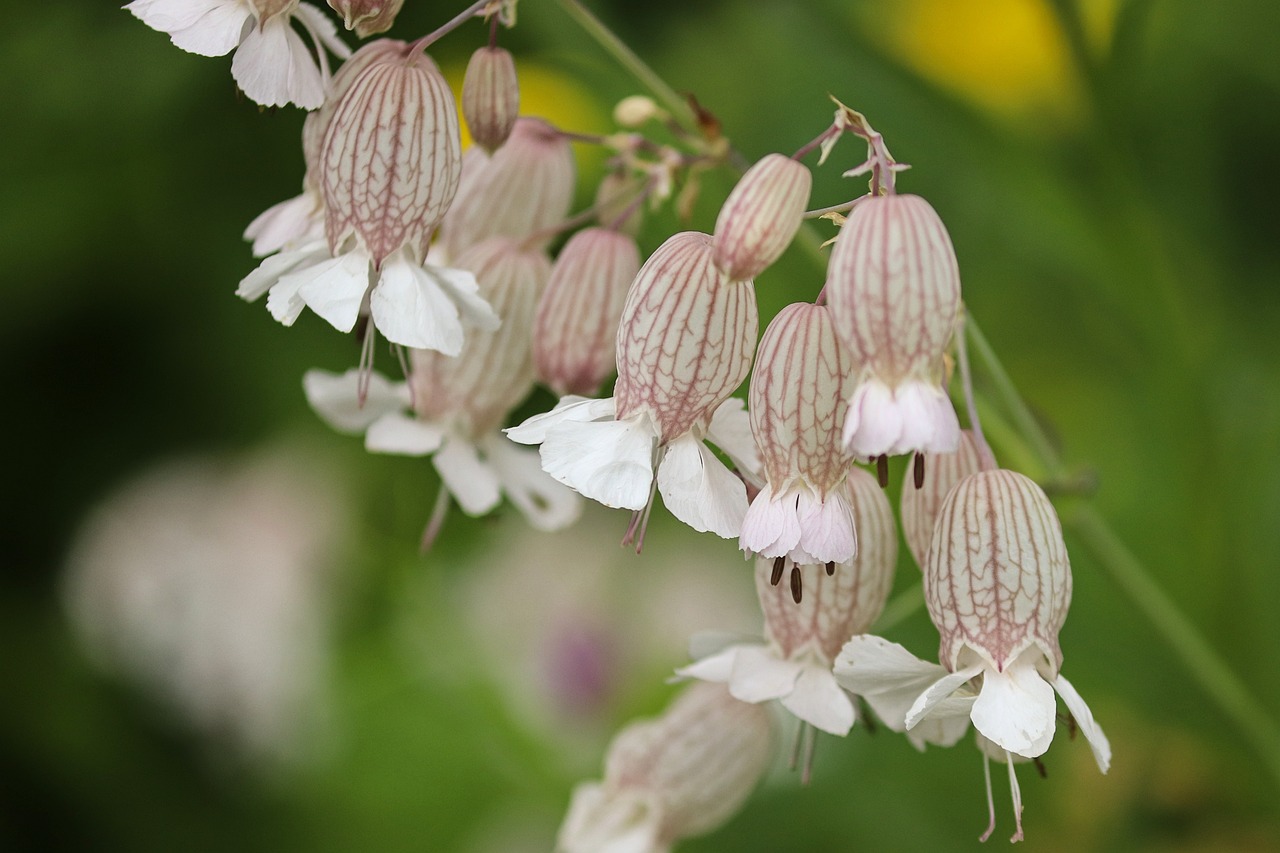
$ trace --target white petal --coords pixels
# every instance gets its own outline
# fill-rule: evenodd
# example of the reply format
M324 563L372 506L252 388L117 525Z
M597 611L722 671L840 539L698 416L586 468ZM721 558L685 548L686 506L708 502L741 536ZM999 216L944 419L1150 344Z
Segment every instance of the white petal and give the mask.
M652 460L656 434L644 415L621 421L585 422L566 420L548 429L540 450L543 469L558 481L574 489L584 496L611 507L635 510L643 509L649 501L653 477Z
M462 348L464 334L457 307L438 283L437 279L412 262L397 258L383 264L379 280L370 297L370 308L376 327L389 341L413 348L434 350L450 356L457 356Z
M204 56L223 56L239 44L247 24L252 24L253 17L250 8L241 0L158 0L151 3L133 3L125 7L149 26L169 34L173 43L182 50Z
M725 400L714 412L706 433L707 439L727 455L742 474L746 475L753 485L764 485L762 466L750 425L750 418L741 399L732 397Z
M658 842L662 810L640 792L625 789L608 791L598 783L581 783L574 789L567 815L558 832L555 850L559 853L661 853L669 848Z
M743 645L760 645L764 642L759 635L751 635L738 632L716 631L699 631L692 635L689 642L689 654L692 660L700 660L718 654L732 646Z
M667 508L677 518L699 532L712 532L723 538L737 538L741 532L747 506L745 487L705 445L690 434L669 443L658 471L658 487Z
M750 504L743 518L738 546L744 551L768 557L786 556L798 545L801 537L800 521L796 511L797 492L789 490L775 496L771 486L765 485Z
M490 305L479 295L478 284L472 272L462 269L427 265L418 269L431 278L439 288L449 295L455 304L463 322L485 331L492 331L499 328L501 321Z
M734 663L740 647L734 646L703 658L693 663L675 670L678 676L686 678L693 678L705 681L719 683L728 683L731 679Z
M511 440L525 445L540 444L545 440L547 430L556 425L566 421L589 422L614 418L616 407L614 397L601 400L569 395L561 399L551 411L530 417L518 426L508 428L504 431Z
M854 706L849 695L837 683L831 672L815 666L808 666L803 669L791 693L781 699L781 704L800 719L823 731L839 736L847 735L855 720Z
M449 491L457 500L463 511L472 516L484 515L498 505L501 495L497 474L490 466L481 461L474 446L462 439L450 438L433 457L433 462Z
M799 513L800 536L798 549L805 555L799 560L802 564L835 562L842 563L851 559L856 553L856 539L852 511L839 489L831 491L821 502L814 495L806 501L806 495L802 491L802 503Z
M535 451L519 447L500 435L495 434L485 440L483 448L491 465L497 473L503 491L536 529L548 531L560 530L573 524L581 515L582 503L580 497L569 488L557 482L542 469L539 454Z
M165 33L192 26L204 15L221 7L239 9L241 17L250 14L248 7L240 0L135 0L123 7L148 26Z
M283 106L293 103L304 109L317 109L324 101L324 84L319 70L301 37L291 28L289 16L278 16L248 30L232 60L232 75L244 94L256 103L270 107Z
M369 258L362 252L350 252L333 259L282 277L279 286L296 286L299 298L316 313L340 331L350 332L355 326L365 294L369 286Z
M332 20L318 8L307 2L301 2L293 13L313 36L317 37L322 45L339 58L346 59L351 55L351 50L338 36L336 27Z
M1051 743L1056 725L1056 701L1052 687L1029 662L1016 662L1002 673L987 668L979 695L973 706L971 716L975 728L990 740L1010 752L1030 758L1043 754Z
M732 670L730 684L730 693L739 700L755 703L788 695L794 689L796 682L804 668L803 664L782 660L764 646L739 647Z
M425 456L439 449L446 433L439 425L397 412L393 412L378 419L369 426L366 434L365 447L372 452L413 456Z
M264 257L280 250L287 245L307 237L320 235L323 218L320 214L321 202L316 192L306 191L301 194L272 206L255 218L244 232L245 239L253 241L252 252L255 257ZM257 297L244 296L248 299Z
M947 675L940 678L926 689L909 708L905 717L905 725L909 730L913 728L926 716L930 714L944 701L984 669L981 665L974 665L968 668Z
M328 258L327 245L321 241L307 243L295 250L285 251L265 258L258 267L243 279L235 294L248 301L256 300L277 284L282 276L292 271L311 266ZM299 310L303 305L299 302Z
M864 698L880 718L892 731L905 731L907 713L916 700L933 684L946 676L947 672L942 666L921 660L900 645L872 635L860 635L852 638L837 656L833 669L836 680L846 689Z
M1105 735L1095 721L1090 709L1076 690L1065 678L1060 675L1053 681L1053 686L1074 718L1079 729L1089 743L1100 771L1105 774L1109 769L1111 758L1111 748Z
M408 389L406 383L394 383L376 372L370 372L365 403L360 405L359 394L360 371L352 369L340 375L320 370L308 370L303 378L304 393L311 407L325 422L338 431L352 434L363 432L375 421L408 405Z
M964 736L969 727L972 707L977 697L953 695L934 705L928 716L920 721L906 733L909 740L920 750L926 743L944 747L952 746Z

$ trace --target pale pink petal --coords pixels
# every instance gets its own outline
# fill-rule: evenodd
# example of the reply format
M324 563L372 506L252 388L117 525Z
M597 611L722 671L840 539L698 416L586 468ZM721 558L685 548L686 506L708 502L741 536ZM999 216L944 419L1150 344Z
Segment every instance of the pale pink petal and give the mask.
M972 709L971 716L975 728L987 738L1010 752L1030 758L1043 754L1051 743L1056 727L1056 701L1052 687L1040 674L1032 662L1018 661L1001 673L989 669L985 672L982 687Z
M669 443L658 471L658 487L666 507L677 518L699 532L712 532L724 538L735 538L740 534L747 507L745 487L705 445L690 434Z
M1095 721L1091 711L1074 687L1063 676L1059 675L1053 682L1053 686L1074 718L1077 726L1088 742L1101 772L1105 774L1109 769L1111 758L1111 749L1107 738Z
M413 456L425 456L437 451L445 438L445 431L438 425L398 412L393 412L378 419L370 425L366 433L365 446L371 452Z
M374 421L408 406L408 390L405 383L393 383L379 373L373 372L367 378L366 395L362 405L359 392L360 371L352 369L340 375L318 370L308 370L303 378L304 393L310 406L325 422L338 431L352 434L364 432Z
M438 280L410 261L398 258L384 264L377 284L370 296L370 308L376 328L390 341L410 348L434 350L454 357L461 352L464 334L455 304L439 285Z
M800 663L782 660L763 646L739 646L732 670L730 684L730 693L739 700L755 703L790 695L805 666Z
M803 669L790 694L781 698L781 704L798 718L821 730L837 736L846 736L856 720L855 708L849 695L838 684L830 672L815 666L808 666Z
M369 258L362 253L352 252L280 278L280 287L297 287L298 297L316 313L341 332L350 332L354 328L369 284Z
M498 505L501 496L497 473L479 458L475 447L468 442L451 437L433 457L433 463L449 491L457 500L463 511L472 516L484 515Z
M743 551L767 557L786 556L799 543L801 536L800 522L796 510L797 494L789 490L775 497L771 486L766 485L761 489L746 511L740 532L739 545Z
M854 456L871 457L887 454L897 441L902 431L902 415L894 403L891 389L879 380L872 379L859 384L850 400L843 430L843 440L846 447Z
M582 422L567 419L547 430L540 452L543 469L553 477L586 497L611 507L639 510L647 505L651 494L653 450L656 437L651 423L641 415L624 421Z
M836 562L842 563L853 558L856 552L857 543L852 512L840 490L833 490L821 501L806 491L802 491L799 512L799 521L801 532L798 548L803 553L797 561L803 564Z
M547 531L559 530L572 525L580 517L582 506L580 497L567 487L557 482L542 469L539 454L535 451L519 447L500 435L495 434L485 440L483 447L490 464L498 475L502 490L535 528Z

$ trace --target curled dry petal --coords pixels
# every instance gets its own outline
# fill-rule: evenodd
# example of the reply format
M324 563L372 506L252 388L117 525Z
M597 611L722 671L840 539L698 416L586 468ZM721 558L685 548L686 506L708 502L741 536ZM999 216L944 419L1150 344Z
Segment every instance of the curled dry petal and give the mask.
M460 178L461 156L458 120L452 94L434 63L426 55L402 45L400 52L379 54L345 88L327 125L321 149L322 188L326 206L326 235L335 255L351 237L366 246L376 265L400 247L406 247L413 259L421 262L433 231L454 198Z
M904 537L917 565L923 569L938 513L947 495L955 485L968 476L996 466L986 445L980 445L971 431L962 430L958 450L953 453L925 453L923 482L919 488L915 488L913 466L908 465L901 497L901 514Z
M821 565L801 567L803 595L797 604L786 584L772 585L773 559L757 558L755 574L757 591L765 619L765 633L786 659L794 659L810 652L823 666L830 666L851 636L865 632L880 615L891 588L897 555L897 539L891 507L874 477L856 467L850 472L848 491L860 542L857 556L835 567L830 576Z
M472 55L465 73L461 98L463 114L472 137L479 146L492 153L506 142L515 124L519 110L519 86L513 57L508 50L494 46L483 46Z
M586 228L570 238L555 261L547 287L538 305L533 331L533 359L539 378L559 395L574 394L593 396L615 366L616 332L628 290L640 267L639 253L635 240L626 234L601 228Z
M495 330L469 329L460 353L453 358L431 350L412 350L411 384L415 411L426 421L454 420L473 440L499 428L509 412L521 402L532 386L534 375L530 356L532 323L535 307L550 274L550 262L541 250L522 247L511 239L499 237L481 242L457 259L458 266L475 274L480 296L489 303L502 322Z
M999 673L1013 664L1024 651L1036 646L1048 660L1050 678L1056 677L1062 658L1057 638L1069 605L1072 585L1069 562L1057 515L1043 491L1027 477L1005 469L974 473L960 482L949 494L940 509L926 561L924 580L927 608L941 636L940 661L953 671L963 667L960 657L966 645Z
M716 408L739 386L749 373L758 330L758 320L754 289L750 282L731 282L713 263L711 237L697 232L682 232L668 238L643 265L628 294L619 328L616 356L619 375L615 390L619 421L647 410L658 427L660 442L666 443L700 425L704 428Z
M387 31L393 24L405 0L328 0L330 7L342 17L347 30L353 31L361 38L366 38L372 35Z
M812 177L808 168L801 163L783 155L774 153L762 158L743 175L720 210L715 227L715 262L733 280L753 279L781 256L799 229L812 186Z

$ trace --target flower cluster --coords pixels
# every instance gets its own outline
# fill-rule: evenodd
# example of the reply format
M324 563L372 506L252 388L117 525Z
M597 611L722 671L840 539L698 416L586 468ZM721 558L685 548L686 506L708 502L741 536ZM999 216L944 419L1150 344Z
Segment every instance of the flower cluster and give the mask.
M622 541L640 551L656 500L692 529L734 541L751 561L764 625L760 639L702 641L677 678L697 680L661 718L625 729L608 753L603 784L579 787L560 835L561 850L656 851L719 824L740 806L768 765L769 720L760 703L775 700L800 721L809 767L816 730L845 737L865 706L919 746L956 744L972 722L984 756L1008 763L1020 839L1021 811L1014 763L1042 756L1055 734L1057 692L1106 772L1110 747L1081 697L1062 676L1058 639L1071 594L1070 570L1056 514L1035 482L997 466L969 406L972 431L963 432L948 390L962 309L958 263L943 219L923 197L896 192L900 165L862 115L838 103L831 126L793 155L769 153L746 169L720 208L712 230L673 233L643 260L636 229L646 209L668 203L687 212L703 171L737 162L716 121L702 109L690 128L646 98L627 98L614 113L620 130L606 136L569 132L520 111L519 84L514 58L496 43L499 24L514 25L513 2L477 2L445 28L413 42L376 38L351 54L319 11L297 0L135 0L128 9L186 49L215 55L237 49L232 72L247 95L264 104L295 103L312 111L303 127L303 193L264 212L245 231L261 261L237 290L288 327L308 308L337 330L362 336L361 363L342 373L309 371L302 382L310 406L336 430L361 434L370 451L431 457L443 486L423 542L433 541L450 503L481 516L508 499L541 531L574 523L583 498L632 513ZM818 298L786 305L760 334L755 282L785 253L803 224L814 179L804 157L820 149L820 166L846 134L866 141L868 157L844 175L869 175L869 191L825 212L839 225ZM870 633L892 587L898 552L894 513L885 494L890 456L911 456L900 515L908 547L923 571L925 600L942 640L936 665ZM491 21L489 41L472 55L459 96L474 146L463 152L455 95L425 48L477 14ZM589 209L570 215L578 183L573 141L604 147L608 165ZM400 3L332 2L361 38L387 30ZM378 334L393 346L404 376L397 381L373 369ZM560 399L516 425L512 416L539 383ZM319 69L292 27L312 35ZM346 61L331 75L323 47Z

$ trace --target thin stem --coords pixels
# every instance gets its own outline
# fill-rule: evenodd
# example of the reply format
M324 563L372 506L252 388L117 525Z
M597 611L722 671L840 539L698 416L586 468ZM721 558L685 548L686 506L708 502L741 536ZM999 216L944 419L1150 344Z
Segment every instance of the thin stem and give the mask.
M968 307L964 307L959 323L959 333L955 336L957 348L957 357L968 418L972 433L979 448L986 451L985 455L989 458L994 458L984 436L975 397L968 353L965 330L969 323Z
M849 201L823 208L805 211L803 215L803 219L819 219L830 214L847 212L869 196L865 195Z
M410 47L410 52L416 52L424 50L436 41L448 34L465 22L479 13L493 1L491 0L478 0L438 29L412 43Z

